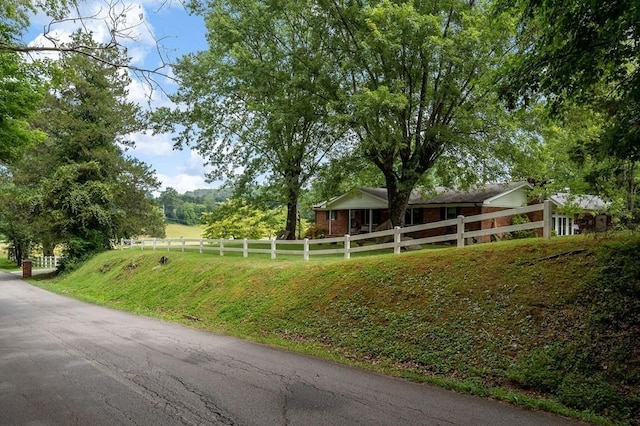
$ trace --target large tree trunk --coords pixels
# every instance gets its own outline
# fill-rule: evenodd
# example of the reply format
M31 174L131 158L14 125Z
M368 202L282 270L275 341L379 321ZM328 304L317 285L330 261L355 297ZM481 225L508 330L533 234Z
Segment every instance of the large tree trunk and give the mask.
M385 176L387 186L388 200L389 218L393 226L403 227L405 223L405 215L411 193L416 182L403 182L398 180L394 174L390 176Z
M293 188L288 188L287 207L286 232L287 230L285 239L290 240L296 239L297 219L297 204L299 191Z

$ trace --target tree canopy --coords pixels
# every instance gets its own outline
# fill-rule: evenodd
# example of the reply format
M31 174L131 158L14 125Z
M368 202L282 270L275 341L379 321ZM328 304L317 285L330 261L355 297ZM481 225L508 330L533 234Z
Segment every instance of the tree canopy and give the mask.
M221 202L215 210L203 214L203 221L206 226L203 235L206 238L230 238L239 239L243 238L252 239L259 239L267 237L275 237L277 233L281 230L286 218L286 214L283 208L279 208L271 209L266 206L256 206L248 204L244 199L233 198L223 202Z
M511 65L509 81L503 87L503 95L514 103L527 103L531 98L540 97L549 104L553 115L572 113L576 107L589 108L604 117L597 140L583 140L581 150L601 161L588 177L594 189L601 191L604 186L626 187L625 203L628 214L634 211L638 190L640 150L640 74L638 59L640 55L640 10L634 0L599 2L579 0L520 0L515 2L502 2L520 14L520 53Z
M314 175L321 163L338 152L337 145L345 142L345 127L331 121L331 110L324 92L332 90L326 77L324 53L329 47L307 30L308 4L294 1L274 2L240 2L231 0L210 2L199 7L198 12L204 14L207 23L209 50L183 57L174 69L182 84L177 94L171 98L178 106L172 113L159 114L172 130L178 124L185 127L176 139L179 146L192 146L203 155L214 168L210 178L228 178L241 192L250 190L259 179L277 189L280 201L289 207L286 228L291 236L295 235L298 198L302 189Z
M32 239L43 245L45 251L57 244L64 245L67 264L110 247L116 238L147 234L164 236L164 226L161 212L149 193L159 185L148 166L134 159L125 156L122 147L130 143L125 136L141 127L140 108L126 100L129 77L118 69L80 54L64 54L55 65L57 70L31 124L47 137L8 169L12 185L19 192L30 194L29 203L23 203L25 220L21 222L17 216L7 222L14 227L20 223L29 230ZM92 43L90 35L78 33L74 37L88 45ZM112 51L104 51L112 55L119 54Z
M16 53L0 52L0 165L5 164L19 158L25 148L41 139L43 134L31 128L29 121L30 117L34 114L43 95L44 86L36 72Z
M399 1L366 2L348 0L337 2L317 1L319 34L326 34L332 47L329 53L331 76L340 87L340 96L335 100L337 106L358 136L360 153L383 173L389 195L390 219L394 225L403 225L406 205L411 191L425 173L440 163L444 165L443 170L457 170L457 184L477 178L495 178L506 169L504 160L519 149L511 139L505 116L493 89L495 72L509 54L514 28L512 18L507 14L488 14L488 2L450 1L443 2Z
M513 21L507 14L493 15L487 13L488 3L467 1L425 2L385 1L381 2L308 0L304 1L228 0L194 4L195 10L207 17L209 50L182 58L176 72L183 85L173 100L180 106L170 114L161 115L161 122L186 126L176 142L180 145L193 144L221 173L241 173L240 183L265 174L281 187L289 208L287 230L295 229L295 208L301 188L331 159L355 154L375 165L384 177L388 191L392 222L402 226L408 195L424 174L441 161L441 170L458 169L457 183L467 183L477 177L496 177L506 169L501 161L519 151L502 122L507 119L491 86L496 69L508 54L514 29Z

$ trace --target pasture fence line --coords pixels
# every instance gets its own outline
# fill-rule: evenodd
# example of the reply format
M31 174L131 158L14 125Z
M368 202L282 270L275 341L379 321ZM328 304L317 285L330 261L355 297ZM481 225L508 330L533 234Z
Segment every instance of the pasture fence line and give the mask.
M276 259L278 255L293 255L302 256L304 260L309 260L311 256L342 254L348 260L352 253L392 249L394 254L400 254L402 249L420 245L455 241L457 247L461 248L480 237L499 235L512 232L541 229L543 238L547 239L551 238L552 226L551 203L547 199L544 203L470 216L458 216L457 218L424 224L354 235L316 239L292 240L278 240L274 238L266 240L234 239L192 239L188 238L168 239L151 238L147 239L120 239L119 249L161 250L160 249L185 251L216 252L223 256L227 253L240 253L246 258L250 253L270 255L271 259ZM465 231L466 224L505 217L520 215L543 211L543 220L512 225ZM416 236L421 232L443 228L455 228L454 232L425 237ZM322 248L329 244L332 248Z
M59 261L63 258L59 256L38 256L40 257L35 257L29 258L32 262L33 267L44 268L55 268L59 265Z

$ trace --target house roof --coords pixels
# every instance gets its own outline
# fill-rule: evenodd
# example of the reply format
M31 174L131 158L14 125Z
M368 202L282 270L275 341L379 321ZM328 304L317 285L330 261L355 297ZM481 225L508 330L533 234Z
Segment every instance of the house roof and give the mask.
M577 196L566 193L557 193L549 196L549 199L559 207L570 206L575 206L582 210L589 211L602 211L606 209L607 203L596 195L581 195Z
M447 187L436 187L435 192L426 192L420 189L414 189L411 194L408 205L449 204L457 204L486 203L522 188L532 188L527 182L515 182L506 184L489 184L481 186L472 191L464 191L446 188ZM388 201L388 193L386 188L379 188L361 187L355 191L366 194L376 200L386 202ZM339 204L355 192L352 191L345 194L335 197L328 201L315 205L314 209L324 210Z
M472 191L463 191L441 187L436 187L436 197L424 200L418 204L446 204L469 203L482 203L490 201L498 197L504 196L521 188L532 188L527 182L515 182L506 184L488 184L480 187Z

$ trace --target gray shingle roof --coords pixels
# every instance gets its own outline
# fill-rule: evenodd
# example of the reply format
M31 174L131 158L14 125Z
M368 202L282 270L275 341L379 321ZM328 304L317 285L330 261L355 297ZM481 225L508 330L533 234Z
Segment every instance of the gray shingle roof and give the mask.
M607 207L607 203L597 196L593 195L583 195L575 196L565 193L556 193L548 198L559 206L571 205L587 211L603 211Z
M429 204L446 204L469 203L481 203L503 193L513 190L528 184L525 182L514 182L506 184L487 184L470 191L464 191L440 187L435 187L435 194L416 189L412 191L409 202L410 205ZM382 199L387 200L387 188L363 188L361 190Z

